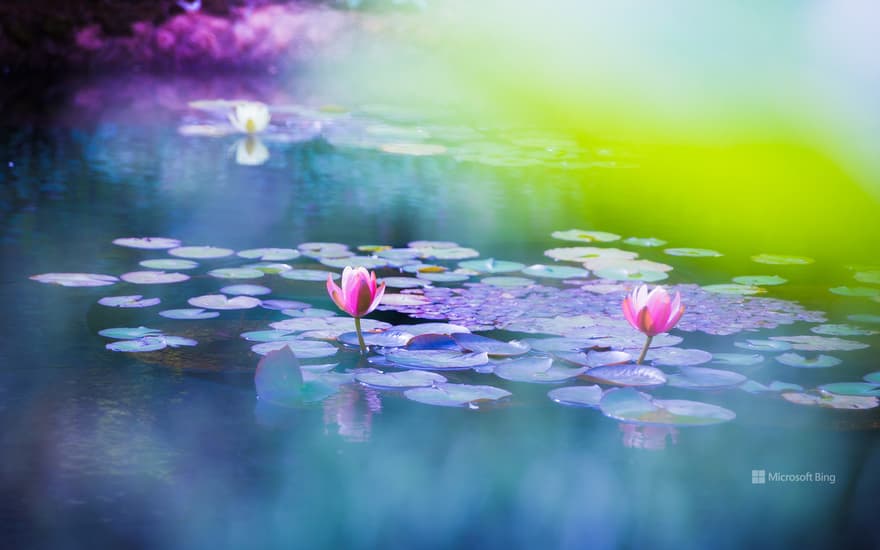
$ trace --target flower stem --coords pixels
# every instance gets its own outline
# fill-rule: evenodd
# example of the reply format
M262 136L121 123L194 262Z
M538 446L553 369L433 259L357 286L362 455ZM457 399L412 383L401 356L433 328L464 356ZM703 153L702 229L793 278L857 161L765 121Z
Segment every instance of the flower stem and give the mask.
M361 352L362 355L366 355L367 351L364 339L362 333L361 325L361 321L360 317L354 317L355 325Z
M653 336L648 336L646 340L645 344L641 352L641 353L636 362L637 365L640 365L644 359L647 353L653 338Z

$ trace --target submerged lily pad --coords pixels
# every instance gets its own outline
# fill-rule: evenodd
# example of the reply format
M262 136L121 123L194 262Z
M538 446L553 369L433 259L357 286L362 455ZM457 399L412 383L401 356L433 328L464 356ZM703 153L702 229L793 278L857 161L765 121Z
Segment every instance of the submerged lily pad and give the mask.
M618 365L598 367L590 369L584 374L585 377L605 384L621 386L629 386L650 387L662 385L666 383L666 376L661 370L654 367L641 365L625 364L627 365Z
M336 354L339 350L336 346L320 340L290 339L285 339L260 343L251 347L252 351L260 355L266 355L272 352L284 349L288 349L294 353L298 358L305 359L328 357Z
M577 368L571 368L555 365L552 358L546 357L527 357L505 361L495 364L494 373L501 378L513 381L535 383L556 383L566 381L583 373L586 369L585 367Z
M158 271L139 271L123 274L120 278L124 281L135 284L171 284L185 281L190 279L190 276L182 273Z
M702 289L708 292L723 294L738 295L752 295L764 292L764 289L756 286L736 283L730 284L716 284L703 286Z
M520 271L525 267L523 263L509 261L497 260L493 258L488 259L463 261L458 264L461 268L475 271L479 273L485 273L489 274L498 273L506 273Z
M405 390L404 395L409 400L432 405L455 407L468 406L472 408L477 408L479 403L496 401L511 396L510 392L493 386L456 384L445 383L430 387L422 387Z
M182 259L154 259L142 261L138 264L144 267L155 270L187 270L196 268L199 264L194 261Z
M110 307L129 308L139 308L150 307L158 304L161 302L160 298L153 298L145 299L140 295L130 295L128 296L118 296L101 298L98 302L101 305Z
M564 231L556 231L551 234L552 237L560 240L584 242L612 242L620 239L620 236L612 233L597 231L587 231L575 229Z
M877 334L879 332L873 330L861 328L853 325L841 324L825 324L811 327L810 331L821 335L832 336L865 336Z
M259 248L257 249L251 249L240 251L236 254L240 257L248 259L258 259L265 262L281 262L298 258L301 254L298 250L287 248Z
M739 276L732 279L734 282L742 285L755 286L770 286L781 285L788 282L788 280L776 275L750 275L748 276Z
M67 287L89 287L106 286L115 284L119 279L113 276L101 274L77 273L47 273L31 276L29 279L46 284L55 284Z
M623 422L644 425L679 426L697 426L717 424L732 420L736 417L735 413L722 407L706 403L686 400L656 400L645 394L630 388L608 390L600 400L600 409L604 415Z
M120 246L134 248L149 250L167 249L179 247L181 243L179 240L161 237L132 237L128 238L118 238L113 241L113 244Z
M719 252L711 249L691 248L668 248L663 251L668 255L686 257L719 257L723 255Z
M220 292L224 294L232 295L257 296L269 294L273 291L269 288L261 285L243 284L239 284L235 285L231 285L220 288Z
M177 257L193 259L209 259L225 257L231 255L235 252L230 249L208 246L189 246L174 248L167 252L171 255Z
M460 351L443 349L439 350L432 349L426 350L392 349L384 355L389 361L405 367L428 370L463 370L487 364L488 356L485 352L477 353L464 353Z
M644 247L658 247L666 245L667 241L651 237L644 238L631 237L624 240L623 242L628 245Z
M838 365L842 362L840 359L826 355L819 355L815 357L806 357L796 353L791 352L781 354L775 357L777 362L790 366L800 368L826 368Z
M548 397L555 402L564 405L597 408L603 395L603 391L599 385L591 385L589 386L570 386L554 389L548 392Z
M206 311L205 309L195 308L184 308L182 309L176 309L166 310L159 312L159 315L166 318L182 320L201 320L215 318L221 314L216 311Z
M264 272L256 269L242 268L222 268L209 271L208 275L218 278L233 279L250 279L259 278L264 276Z
M102 329L98 334L105 337L122 340L130 340L142 338L146 336L157 336L161 334L161 330L140 326L142 327L130 328L125 327Z
M321 282L326 281L328 274L335 280L339 279L340 275L337 273L325 270L313 269L293 269L282 272L279 274L282 278L301 281L308 281Z
M800 256L793 256L762 253L751 257L753 262L771 265L806 265L815 262L812 258Z
M822 391L837 395L860 396L880 396L880 385L864 382L842 382L838 383L832 383L819 386L818 389Z
M459 346L466 351L477 352L484 352L491 356L512 356L521 355L529 351L530 346L524 342L516 341L505 342L469 333L455 333L451 336Z
M880 400L874 396L841 396L828 393L815 394L811 393L791 392L785 392L781 394L785 400L799 405L818 406L825 408L861 410L874 408L880 405Z
M378 389L387 389L392 390L419 387L428 387L444 383L448 380L443 376L439 374L427 371L419 370L407 370L409 371L386 373L370 372L360 373L355 376L355 380L364 385Z
M856 297L871 297L880 296L880 289L869 287L852 287L840 286L838 287L834 287L829 289L831 293L843 296Z
M688 366L706 363L712 360L713 355L706 351L698 349L687 349L672 347L649 349L645 359L651 361L653 365L670 366Z
M260 305L260 300L249 296L238 296L233 298L229 298L222 294L216 294L212 295L205 295L191 298L187 301L191 306L202 308L220 310L231 310L250 309Z
M802 335L798 336L773 336L770 340L790 343L792 349L804 351L850 351L867 348L869 345L861 342L833 337L829 337L816 335Z
M728 388L737 386L745 382L747 378L741 374L735 372L717 369L698 367L681 367L679 373L671 374L667 375L667 384L672 387L702 390L714 390Z
M539 264L535 264L522 269L522 273L530 276L557 279L564 279L584 277L589 276L589 271L579 268L567 266L556 266Z
M267 354L259 363L256 370L254 380L258 399L281 406L295 406L303 403L320 401L334 394L338 391L339 386L319 380L306 382L303 377L303 373L296 356L290 349L284 348Z

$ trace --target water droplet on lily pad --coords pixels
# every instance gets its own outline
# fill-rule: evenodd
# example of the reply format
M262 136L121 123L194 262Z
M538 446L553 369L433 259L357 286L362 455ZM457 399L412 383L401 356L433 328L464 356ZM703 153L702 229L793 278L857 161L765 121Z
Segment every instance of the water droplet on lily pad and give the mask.
M645 359L651 361L653 365L670 366L688 366L706 363L712 360L713 356L710 352L698 349L687 349L672 347L649 349Z
M157 336L161 334L161 330L140 326L142 327L130 328L126 327L112 328L105 329L98 332L99 335L110 338L122 340L130 340L142 338L146 336Z
M737 416L732 411L712 404L685 400L655 400L645 394L630 388L608 390L600 400L600 409L605 416L624 422L645 425L678 426L699 426L716 424L732 420Z
M826 355L818 355L814 357L806 357L800 354L789 352L778 355L775 358L777 362L790 366L800 368L826 368L838 365L842 362L840 359Z
M530 276L557 279L565 279L585 277L589 277L589 271L579 268L567 266L556 266L539 264L535 264L522 269L522 273Z
M293 280L304 281L325 282L329 273L333 280L338 280L341 276L337 273L325 270L311 269L292 269L280 273L279 275L283 278Z
M220 292L224 294L232 295L257 296L269 294L273 291L269 288L264 286L248 284L239 284L235 285L231 285L220 288Z
M444 384L447 380L445 377L439 374L427 371L419 370L410 370L406 371L388 373L368 372L360 373L355 376L355 380L364 385L378 389L391 390L421 387L429 387L438 384Z
M101 298L98 302L101 305L110 307L129 308L142 308L157 305L162 301L158 298L142 299L142 295L130 295L128 296L118 296Z
M666 383L666 375L659 369L649 366L628 364L626 365L617 365L598 367L590 369L584 373L584 377L604 384L622 386L629 386L650 387L662 385Z
M179 240L160 237L134 237L130 238L118 238L113 241L113 244L120 246L134 248L149 250L167 249L179 247L181 243Z
M643 238L631 237L622 241L626 244L634 246L649 247L658 247L666 245L667 241L655 238Z
M841 382L839 383L832 383L819 386L818 389L822 391L837 395L860 396L880 396L880 385L864 382Z
M159 312L159 315L166 318L182 320L201 320L215 318L221 314L216 311L208 311L198 308L184 308L182 309L176 309L166 310Z
M771 265L806 265L815 262L812 258L800 256L793 256L774 254L769 254L763 253L751 257L753 262Z
M298 250L287 248L258 248L240 251L236 254L240 257L248 259L258 259L264 262L281 262L298 258L301 254Z
M575 229L564 231L556 231L551 234L552 237L560 240L584 242L612 242L620 239L620 236L612 233L597 231L587 231Z
M155 270L187 270L196 268L199 264L194 261L182 259L152 259L142 261L138 264L144 267Z
M548 392L548 397L555 402L564 405L597 408L603 395L603 391L599 385L590 385L588 386L570 386L554 389Z
M829 289L831 293L842 296L857 297L871 297L880 296L880 289L868 287L852 287L840 286L838 287L834 287Z
M126 282L137 284L171 284L185 281L190 279L190 276L182 273L158 271L138 271L124 274L119 277Z
M188 246L184 247L173 248L167 252L171 255L177 257L193 259L211 259L224 257L232 255L234 251L230 249L208 246Z
M233 298L229 298L222 294L215 294L211 295L205 295L191 298L187 301L191 306L202 308L220 310L231 310L250 309L260 305L260 299L247 296L238 296Z
M496 387L481 385L451 384L447 383L429 387L422 387L409 389L404 392L404 396L408 399L426 404L441 406L458 407L468 406L475 409L481 402L493 402L511 396L510 392Z
M670 248L663 250L666 254L674 256L687 257L691 257L695 258L700 257L719 257L723 255L719 252L711 249L691 248Z
M753 286L770 286L781 285L789 281L786 279L776 275L749 275L747 276L739 276L732 279L734 282L742 285Z
M738 373L725 370L697 367L681 367L679 373L671 374L667 374L667 384L672 387L700 390L715 390L728 388L737 386L745 382L748 378Z
M555 365L552 358L546 357L527 357L519 359L515 359L501 362L494 364L494 373L501 378L513 381L533 383L557 383L566 381L583 373L586 369L585 367L577 368L572 368Z
M264 272L256 269L240 268L222 268L209 271L208 275L218 278L233 279L252 279L259 278L264 276Z
M45 284L55 284L67 287L89 287L106 286L115 284L119 279L113 276L101 274L75 273L47 273L31 276L30 279Z
M425 350L393 349L384 354L386 358L395 364L410 368L430 370L463 370L487 364L489 356L485 353L466 353L454 350Z

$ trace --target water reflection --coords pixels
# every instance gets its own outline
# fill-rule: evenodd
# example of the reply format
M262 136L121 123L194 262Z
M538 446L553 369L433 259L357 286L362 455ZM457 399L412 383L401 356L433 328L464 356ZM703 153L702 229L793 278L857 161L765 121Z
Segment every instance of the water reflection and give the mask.
M240 165L247 166L256 166L264 164L270 158L270 154L268 149L258 137L254 136L248 136L237 141L234 147L235 151L235 162Z
M637 448L655 451L667 449L667 440L672 447L678 443L678 436L679 432L676 428L667 426L645 426L634 424L624 423L620 423L619 427L622 434L622 442L625 447L632 448Z
M335 425L337 433L347 441L356 442L368 441L371 434L373 415L381 413L382 405L379 393L375 390L368 388L361 388L354 386L342 386L338 393L323 401L325 433L329 433Z

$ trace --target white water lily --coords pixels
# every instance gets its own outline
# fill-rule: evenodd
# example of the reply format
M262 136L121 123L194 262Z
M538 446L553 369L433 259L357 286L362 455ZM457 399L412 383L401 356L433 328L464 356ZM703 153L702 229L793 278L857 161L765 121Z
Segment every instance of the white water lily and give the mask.
M235 104L232 111L229 115L229 120L236 129L242 133L253 134L263 131L268 125L271 117L267 105L260 102L242 101Z
M255 136L250 136L241 139L236 143L235 150L235 160L238 165L255 166L263 164L268 160L270 155L266 146Z

